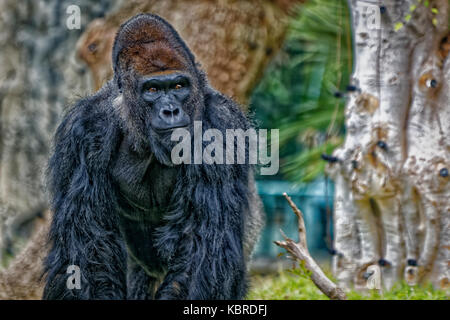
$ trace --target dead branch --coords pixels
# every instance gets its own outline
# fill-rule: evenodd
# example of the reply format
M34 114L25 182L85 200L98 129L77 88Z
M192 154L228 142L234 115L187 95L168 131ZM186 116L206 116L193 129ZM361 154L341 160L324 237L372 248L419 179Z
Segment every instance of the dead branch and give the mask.
M287 194L283 192L283 196L285 197L298 219L299 242L297 243L291 239L287 238L282 232L285 241L275 241L275 244L285 249L297 260L304 263L306 269L311 272L311 279L318 288L328 297L333 300L346 300L347 298L343 290L328 278L310 254L307 247L306 232L305 225L302 212L298 208Z

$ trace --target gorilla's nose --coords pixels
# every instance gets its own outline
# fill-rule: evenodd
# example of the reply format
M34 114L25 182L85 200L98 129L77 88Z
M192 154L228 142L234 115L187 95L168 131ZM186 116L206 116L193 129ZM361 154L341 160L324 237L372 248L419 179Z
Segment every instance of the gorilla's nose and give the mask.
M167 125L171 127L175 127L180 125L183 119L183 112L181 108L176 106L170 105L161 108L160 111L159 116Z

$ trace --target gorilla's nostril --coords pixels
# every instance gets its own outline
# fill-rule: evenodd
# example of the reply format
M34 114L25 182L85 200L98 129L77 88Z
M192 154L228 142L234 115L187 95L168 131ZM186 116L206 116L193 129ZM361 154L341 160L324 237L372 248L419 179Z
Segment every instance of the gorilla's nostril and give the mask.
M164 117L168 118L175 117L181 114L181 112L180 108L179 108L172 109L165 109L161 110L161 115Z

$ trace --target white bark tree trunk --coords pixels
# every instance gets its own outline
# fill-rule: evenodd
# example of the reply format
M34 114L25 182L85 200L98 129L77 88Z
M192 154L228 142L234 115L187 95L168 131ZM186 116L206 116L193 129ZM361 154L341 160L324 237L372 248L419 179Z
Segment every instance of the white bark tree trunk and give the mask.
M388 289L397 281L403 278L412 284L429 280L437 287L445 289L449 288L450 210L450 61L448 54L450 45L448 0L401 0L395 1L373 0L349 0L352 13L355 62L351 83L356 87L347 94L346 119L347 135L343 146L334 152L335 162L330 163L328 169L334 177L336 185L335 204L335 236L334 243L336 254L333 264L334 273L343 287L367 288L372 276L369 270L379 270L383 286Z

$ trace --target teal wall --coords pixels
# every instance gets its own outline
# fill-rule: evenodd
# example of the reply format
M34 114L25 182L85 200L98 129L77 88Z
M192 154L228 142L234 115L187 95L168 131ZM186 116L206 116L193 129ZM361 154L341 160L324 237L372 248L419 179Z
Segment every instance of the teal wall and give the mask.
M327 217L327 201L329 208L329 212L332 212L333 206L333 183L322 178L311 183L300 185L295 185L286 181L272 180L265 180L257 181L258 191L263 202L266 216L266 224L264 228L260 239L256 247L254 255L255 258L276 258L278 254L285 251L273 244L273 241L283 239L280 229L289 237L297 241L298 240L297 219L285 198L281 195L286 192L303 213L306 226L308 247L312 255L317 256L328 255L326 239ZM329 221L331 230L332 221Z

